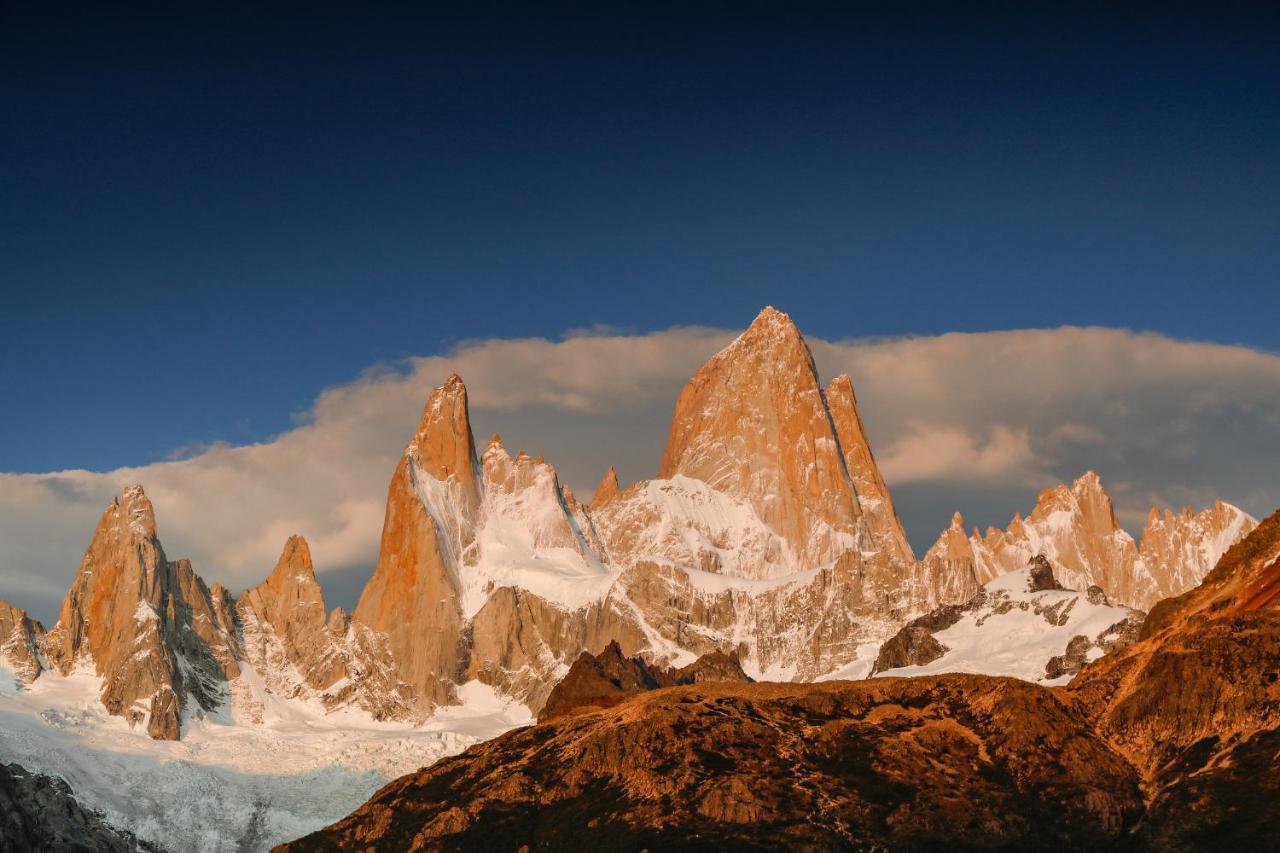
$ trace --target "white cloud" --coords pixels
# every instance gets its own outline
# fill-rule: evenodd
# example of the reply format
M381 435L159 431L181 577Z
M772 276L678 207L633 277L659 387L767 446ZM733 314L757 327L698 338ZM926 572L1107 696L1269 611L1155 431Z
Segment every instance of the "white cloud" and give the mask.
M952 480L998 480L1032 484L1044 482L1046 476L1031 448L1029 433L1026 429L1014 430L1002 424L992 426L985 437L976 437L967 430L953 426L935 426L914 421L906 423L903 433L890 443L878 460L883 474L889 482L901 483Z
M323 392L297 427L257 446L189 448L178 458L102 473L0 474L0 594L48 619L71 578L97 518L110 497L132 481L144 484L156 507L161 536L171 556L190 556L201 574L237 590L258 582L272 566L287 534L307 535L321 573L360 579L375 560L387 481L430 388L455 371L467 380L478 443L500 430L508 446L544 453L576 491L589 494L605 467L614 463L625 481L656 471L675 397L693 371L736 333L707 328L677 328L638 337L601 329L580 331L559 341L532 339L474 341L444 356L417 358ZM1280 503L1280 357L1252 350L1100 328L1064 328L885 340L809 341L824 378L849 371L878 456L916 546L924 547L958 507L974 524L1004 523L1016 508L1027 511L1036 491L1093 467L1102 474L1126 521L1142 519L1151 501L1202 504L1220 496L1264 515Z

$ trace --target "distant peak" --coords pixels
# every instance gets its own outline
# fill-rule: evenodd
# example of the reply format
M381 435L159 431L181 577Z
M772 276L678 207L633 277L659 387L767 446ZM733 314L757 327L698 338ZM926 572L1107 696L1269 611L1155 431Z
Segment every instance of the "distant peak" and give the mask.
M610 466L595 490L591 502L591 507L598 507L619 493L621 489L615 468Z
M1072 488L1076 491L1102 491L1103 489L1100 476L1094 471L1090 469L1083 474L1073 482Z
M490 438L487 447L493 447L495 446L500 447L504 447L501 439L499 433L495 432Z
M963 532L965 526L965 522L962 514L957 510L953 515L951 521L951 528L959 530Z
M311 554L307 540L300 535L295 534L288 538L275 568L272 574L282 574L287 573L291 576L295 576L300 572L314 580L314 569Z

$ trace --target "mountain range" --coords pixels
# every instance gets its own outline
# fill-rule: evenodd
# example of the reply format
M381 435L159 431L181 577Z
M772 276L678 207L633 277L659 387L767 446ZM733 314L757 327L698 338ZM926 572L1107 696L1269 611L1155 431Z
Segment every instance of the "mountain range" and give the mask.
M87 678L104 712L156 740L173 741L204 724L262 725L299 709L368 724L424 725L468 701L477 689L536 714L582 653L599 654L609 647L661 669L680 670L706 655L728 655L755 681L807 682L924 664L910 654L890 668L877 663L885 643L942 608L974 613L1037 558L1047 560L1059 589L1077 590L1072 607L1115 622L1196 587L1229 549L1256 528L1256 520L1222 501L1200 512L1154 509L1138 543L1120 527L1099 477L1092 472L1043 492L1027 517L1015 516L1007 529L966 533L960 514L920 559L914 555L872 452L849 376L821 383L804 338L787 315L767 307L741 335L699 369L679 394L656 478L624 485L610 468L587 503L573 494L543 457L510 452L496 434L480 450L472 433L465 384L454 375L433 391L390 480L378 560L353 612L326 608L307 541L291 536L264 582L237 595L203 581L188 561L168 559L158 536L155 510L140 485L128 489L104 511L52 628L47 631L11 604L0 602L0 654L19 693L46 679ZM1054 657L1094 658L1105 648L1095 636L1084 650L1055 617L1039 620L1057 633L1036 648L1035 669ZM965 667L994 672L994 657L968 655ZM1027 604L1022 585L1003 592L1035 611L1064 604Z

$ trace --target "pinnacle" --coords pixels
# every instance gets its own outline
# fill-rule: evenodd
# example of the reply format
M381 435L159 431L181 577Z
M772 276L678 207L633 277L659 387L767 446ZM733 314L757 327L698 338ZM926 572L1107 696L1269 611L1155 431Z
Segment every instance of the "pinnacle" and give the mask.
M848 373L842 373L831 380L828 386L828 391L838 389L842 391L847 388L851 396L853 392L852 380Z
M289 571L294 572L301 570L314 579L314 571L312 558L308 543L304 537L294 534L289 537L285 544L273 574Z
M1073 490L1089 489L1090 490L1102 490L1101 478L1094 470L1089 469L1073 482Z
M124 489L120 498L113 497L106 511L110 513L123 510L127 515L127 521L131 530L135 533L150 537L155 537L157 527L152 503L146 495L141 485L133 484Z
M610 466L595 490L591 502L591 506L596 507L607 501L621 491L620 485L615 468Z
M771 306L765 306L742 335L744 339L752 340L762 338L801 338L800 333L790 316L775 309Z

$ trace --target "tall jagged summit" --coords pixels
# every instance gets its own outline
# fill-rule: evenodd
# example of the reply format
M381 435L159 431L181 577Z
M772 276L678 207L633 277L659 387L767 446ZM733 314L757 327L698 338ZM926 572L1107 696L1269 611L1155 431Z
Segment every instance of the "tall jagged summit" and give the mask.
M815 566L830 562L853 545L860 533L861 510L810 351L790 316L767 306L745 332L697 371L678 398L658 476L661 480L681 476L704 482L711 489L749 504L760 520L788 550L791 564Z
M229 601L215 599L188 561L169 562L158 539L154 509L141 486L132 486L107 506L61 609L58 623L46 638L49 662L64 675L81 666L91 667L104 680L101 699L108 711L145 726L155 738L177 739L183 710L211 710L222 702L226 680L239 674L230 629Z

